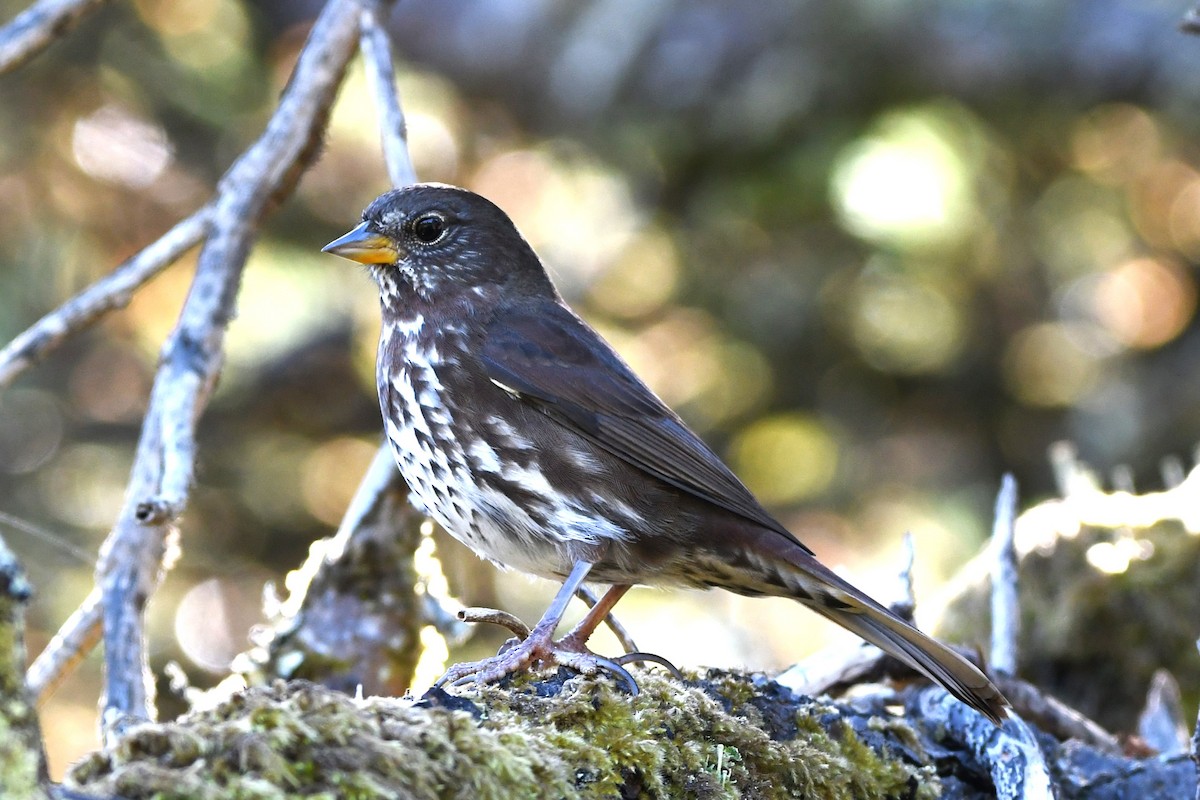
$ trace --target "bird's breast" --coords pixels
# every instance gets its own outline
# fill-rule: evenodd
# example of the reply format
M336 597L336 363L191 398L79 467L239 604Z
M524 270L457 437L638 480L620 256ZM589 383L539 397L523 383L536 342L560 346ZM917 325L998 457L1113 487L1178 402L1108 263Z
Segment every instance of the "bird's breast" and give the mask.
M423 321L418 317L398 320L381 338L377 378L386 434L393 448L399 467L410 487L413 502L435 518L455 535L466 534L471 528L471 508L463 499L470 494L470 475L465 454L455 430L455 407L439 373L444 358L436 343L423 336Z
M419 317L397 319L381 336L377 379L386 432L414 503L460 541L480 555L502 565L545 576L565 575L570 570L555 490L534 462L533 445L492 404L500 390L474 374L466 347L451 332L433 336Z

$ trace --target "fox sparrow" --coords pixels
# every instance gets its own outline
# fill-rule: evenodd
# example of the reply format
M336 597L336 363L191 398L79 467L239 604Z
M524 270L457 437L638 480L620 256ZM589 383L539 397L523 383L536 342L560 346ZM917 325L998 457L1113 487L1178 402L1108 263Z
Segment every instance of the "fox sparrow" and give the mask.
M383 320L376 370L384 425L414 502L477 554L505 566L564 582L551 607L525 640L489 660L452 667L442 679L492 681L541 661L565 665L589 674L614 665L585 648L587 637L632 584L718 587L745 595L789 596L852 631L943 686L956 697L998 723L1008 704L988 678L956 653L913 628L820 563L812 552L767 511L712 451L559 296L538 256L502 210L481 196L459 188L425 183L383 194L364 211L361 224L323 250L367 265L380 290ZM585 579L611 585L606 594L572 632L558 641L552 637L570 599Z

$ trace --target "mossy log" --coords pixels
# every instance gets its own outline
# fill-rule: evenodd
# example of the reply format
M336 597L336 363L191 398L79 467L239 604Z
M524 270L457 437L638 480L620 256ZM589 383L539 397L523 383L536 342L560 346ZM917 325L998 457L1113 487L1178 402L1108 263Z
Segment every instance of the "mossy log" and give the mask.
M559 673L540 679L526 677L504 686L474 687L453 695L434 689L420 699L355 698L301 681L245 690L172 723L144 724L129 731L115 747L89 756L72 768L65 785L93 796L165 800L260 800L297 797L345 800L460 798L506 800L513 798L906 798L910 800L996 797L988 770L956 736L954 724L917 719L940 689L911 687L898 695L875 694L849 705L802 697L761 676L713 672L679 681L645 669L636 672L643 691L634 698L608 681ZM1038 743L1050 755L1060 797L1190 797L1196 780L1189 760L1131 762L1044 739ZM908 717L895 715L900 703Z
M435 689L419 701L373 698L361 701L302 681L249 690L173 723L143 725L129 732L114 749L92 755L71 769L67 784L95 795L115 794L125 798L278 798L291 797L366 798L722 798L726 797L919 798L931 800L940 794L936 773L903 723L881 723L864 740L842 710L795 696L780 688L762 694L746 676L713 676L684 683L639 671L642 692L634 698L608 681L567 676L564 671L547 681L521 681L509 688L481 687L457 697Z

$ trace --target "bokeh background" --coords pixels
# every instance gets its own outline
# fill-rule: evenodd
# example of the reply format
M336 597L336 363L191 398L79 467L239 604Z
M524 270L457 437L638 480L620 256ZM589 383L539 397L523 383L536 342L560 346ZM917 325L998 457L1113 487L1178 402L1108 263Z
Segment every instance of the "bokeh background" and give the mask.
M469 186L504 206L548 263L565 295L818 553L884 600L895 595L903 532L916 536L918 596L925 598L984 542L1000 474L1015 472L1026 504L1055 492L1047 446L1066 439L1109 481L1155 489L1164 456L1188 459L1200 433L1200 330L1196 318L1200 225L1200 41L1176 30L1187 3L1150 0L763 0L759 2L400 0L393 18L413 157L420 177ZM364 274L318 249L356 221L362 207L387 187L365 75L357 65L343 88L321 160L267 224L247 270L220 387L201 425L197 487L182 527L182 559L150 606L154 667L177 662L197 686L218 680L260 616L263 590L301 562L312 539L331 534L379 440L373 371L378 299ZM272 111L319 3L218 0L133 0L106 6L28 67L0 79L0 341L6 341L200 205ZM37 584L29 644L35 653L89 590L94 552L117 514L158 352L188 288L194 253L144 288L131 303L0 394L0 527ZM681 663L778 669L842 635L790 603L644 589L618 608L641 645ZM44 710L54 772L94 744L99 658L94 655ZM497 572L444 540L441 551L457 594L537 619L553 586ZM481 634L454 655L493 649L498 639ZM5 21L25 4L2 0Z

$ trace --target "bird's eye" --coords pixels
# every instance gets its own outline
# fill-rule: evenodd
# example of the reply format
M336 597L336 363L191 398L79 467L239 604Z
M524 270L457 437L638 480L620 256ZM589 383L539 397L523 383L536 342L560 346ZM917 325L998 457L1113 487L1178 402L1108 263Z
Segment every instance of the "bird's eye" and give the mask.
M446 222L441 216L434 214L427 214L416 219L412 226L413 235L421 242L425 244L433 244L443 237L446 231Z

